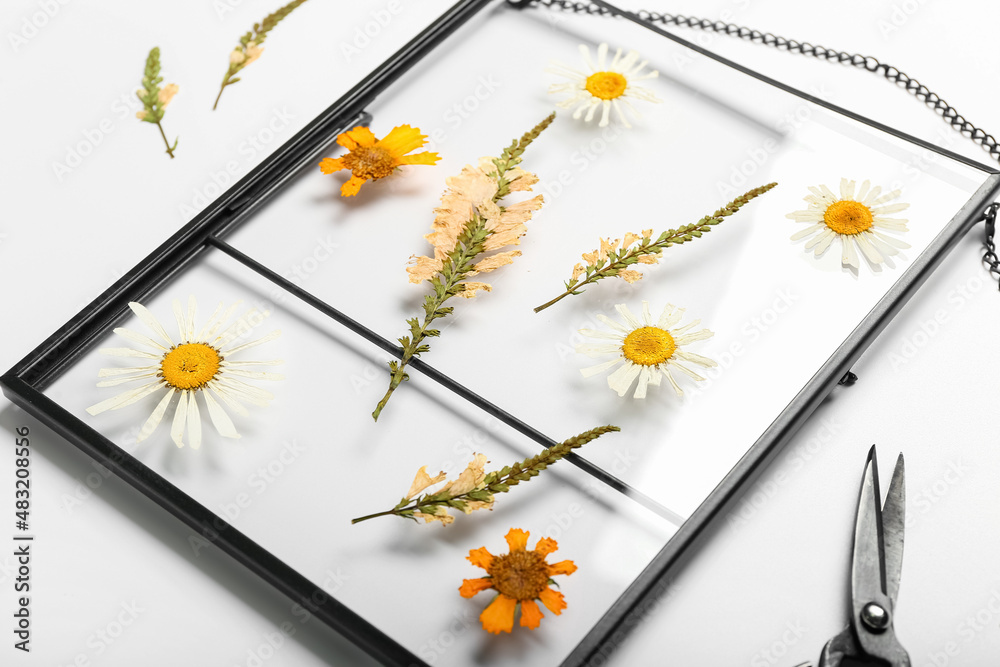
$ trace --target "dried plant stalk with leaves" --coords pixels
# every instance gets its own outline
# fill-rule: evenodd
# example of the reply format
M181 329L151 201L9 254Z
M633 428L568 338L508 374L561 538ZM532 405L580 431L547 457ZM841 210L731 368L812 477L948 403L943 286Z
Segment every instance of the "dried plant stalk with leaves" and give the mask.
M252 30L244 34L240 39L240 44L229 54L229 66L221 85L220 90L213 106L213 110L216 109L222 94L226 87L240 81L240 77L234 76L261 56L263 50L262 45L270 31L282 20L307 0L294 0L265 17L261 23L255 23Z
M704 217L697 222L664 232L654 239L652 229L642 230L640 234L626 233L622 239L600 239L600 247L592 252L581 254L585 264L579 263L574 266L570 280L565 283L566 291L553 299L535 308L536 314L568 296L582 293L582 288L605 278L619 277L630 283L640 280L644 275L631 267L637 264L657 264L665 248L685 243L702 236L753 199L767 192L778 184L774 182L752 189L712 214Z
M447 178L448 189L442 197L430 234L424 236L434 247L434 257L413 257L407 269L411 283L429 282L434 292L425 297L423 319L409 318L410 334L399 339L402 349L401 360L389 362L391 374L388 390L372 414L376 421L396 388L409 377L404 369L413 358L430 349L425 339L440 335L440 330L430 327L434 322L451 314L454 308L443 305L453 297L474 298L478 291L492 291L490 284L466 280L511 263L521 251L504 249L518 244L534 211L542 208L542 194L504 207L499 202L513 191L530 191L538 176L517 167L525 150L555 119L554 112L505 149L499 158L486 157L480 159L478 166L467 165L458 176Z
M454 480L432 493L423 493L427 488L446 480L444 471L433 477L428 476L425 465L419 469L408 492L395 507L389 510L353 519L352 524L378 517L393 515L417 521L422 518L427 523L439 520L444 526L454 522L454 516L448 513L448 509L454 509L467 514L479 509L492 509L496 494L506 492L512 487L538 476L540 472L577 449L606 433L621 430L616 426L608 425L595 428L573 437L534 456L492 472L486 473L484 468L487 461L484 454L476 454L465 470Z
M142 88L136 91L137 98L143 103L144 108L136 113L136 117L142 121L155 124L158 128L166 146L166 152L173 159L179 138L176 138L173 146L169 143L161 123L165 114L165 109L179 90L176 84L169 84L161 88L159 84L164 80L160 75L160 51L158 47L154 47L149 53L147 59L142 80Z

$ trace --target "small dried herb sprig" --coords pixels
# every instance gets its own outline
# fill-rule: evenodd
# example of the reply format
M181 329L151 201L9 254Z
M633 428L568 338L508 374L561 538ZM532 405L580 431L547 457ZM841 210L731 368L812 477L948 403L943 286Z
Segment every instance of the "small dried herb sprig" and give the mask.
M454 516L448 513L449 508L468 514L477 509L492 509L495 494L506 492L512 487L529 480L576 449L592 441L606 433L621 430L616 426L608 425L595 428L573 437L534 456L492 472L485 473L486 456L477 453L474 459L456 480L450 482L436 492L418 495L427 488L444 480L446 476L443 472L432 478L426 472L426 466L420 468L407 495L392 509L353 519L352 524L383 516L393 515L418 521L421 517L428 523L439 521L446 525L454 522Z
M652 229L643 230L640 234L627 233L622 240L601 239L601 247L595 251L581 255L586 263L574 266L571 279L565 282L566 291L555 298L535 308L536 314L568 296L582 293L582 288L605 278L619 277L631 283L642 278L642 273L628 267L638 264L657 264L663 249L688 242L708 232L727 217L732 215L751 200L767 192L778 184L774 182L752 189L729 203L724 207L694 223L664 232L654 239Z
M483 158L478 167L467 165L459 175L448 179L449 189L443 196L430 234L424 236L434 245L434 257L414 257L407 270L413 283L429 282L434 292L425 296L423 321L415 317L408 319L410 334L399 338L403 353L399 362L389 361L391 374L389 387L372 414L376 421L395 390L408 376L404 369L412 359L429 350L426 339L440 335L440 331L430 326L437 320L452 314L453 307L443 305L453 297L475 298L477 291L492 291L488 283L466 281L471 277L510 264L521 251L511 250L486 256L489 252L520 244L520 238L527 230L526 223L543 202L541 195L507 206L498 203L512 191L529 191L538 180L535 175L517 167L525 150L555 119L554 112L505 149L499 158Z
M157 125L166 146L166 152L173 160L179 137L171 147L162 126L161 122L165 114L165 110L180 88L175 84L169 84L161 88L159 84L164 80L160 75L160 51L158 47L154 47L149 53L147 59L142 80L142 88L136 91L137 98L143 103L144 109L137 112L136 116L139 120Z
M261 23L255 23L252 30L244 34L240 39L240 44L229 55L229 67L221 85L220 90L213 106L213 110L216 109L224 89L228 86L240 81L240 77L235 77L236 74L260 57L263 50L261 46L265 40L268 33L282 20L307 0L294 0L266 17Z

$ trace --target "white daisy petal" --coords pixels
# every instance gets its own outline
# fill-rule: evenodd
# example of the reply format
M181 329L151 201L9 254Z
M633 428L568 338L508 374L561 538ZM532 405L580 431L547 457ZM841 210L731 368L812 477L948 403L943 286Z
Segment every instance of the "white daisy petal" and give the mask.
M98 352L107 356L130 357L136 357L158 360L162 359L162 355L158 355L129 348L102 348L98 350Z
M98 377L111 377L134 373L154 370L158 370L160 366L155 366L130 367L112 368L104 368L99 370Z
M866 200L870 186L870 181L866 179L862 184L857 193L856 197L856 201L863 202Z
M816 224L797 232L790 237L790 240L795 241L802 239L817 233L826 228L826 224Z
M188 342L187 337L187 323L185 314L184 314L180 300L174 299L172 303L174 317L177 323L181 343Z
M646 397L647 387L650 381L651 377L650 367L646 366L642 366L639 375L637 386L633 397L637 399L642 399Z
M860 268L857 253L851 236L847 235L840 235L842 250L842 264L856 268Z
M280 330L275 330L261 338L232 348L227 349L223 347L220 351L227 356L256 346L274 340L280 336L281 334Z
M669 369L665 364L660 366L660 370L667 379L675 391L678 397L683 396L683 391L674 378Z
M642 326L638 319L637 320L625 304L619 304L615 306L616 311L620 314L629 328L633 330Z
M137 343L149 346L162 351L166 351L168 348L146 336L128 329L119 327L114 329L113 332L118 335Z
M682 308L677 308L672 304L668 304L664 310L658 322L657 326L664 329L668 329L681 320L686 309Z
M176 391L174 388L168 388L168 390L141 428L136 440L137 443L144 441L150 435L155 431L162 419Z
M224 307L225 307L224 302L219 302L216 308L206 322L202 329L197 334L196 339L202 341L209 339L208 333L222 312Z
M874 230L872 233L880 240L898 249L909 249L911 245L903 241Z
M231 368L226 375L254 379L277 381L284 380L284 376L281 374L269 372L257 371L251 371L240 369Z
M704 367L715 367L719 364L713 360L701 355L681 350L677 350L674 355L678 358L694 363L698 364Z
M120 377L98 382L96 386L101 387L109 387L133 381L137 379L141 379L155 376L158 372L157 369L140 374L127 377Z
M665 362L672 367L677 369L681 371L689 376L693 379L697 381L704 381L705 378L699 375L690 369L672 359Z
M597 314L597 319L615 330L620 332L627 335L630 331L630 329L613 320L602 314Z
M653 325L651 313L648 301L644 300L642 303L642 318L644 326L651 326Z
M195 396L196 392L188 392L187 427L189 434L191 449L199 449L202 441L202 434L200 413Z
M609 340L623 341L624 337L621 333L625 333L625 329L620 333L605 332L591 329L579 329L579 333L587 337Z
M207 391L212 393L216 396L231 409L237 414L243 417L249 416L249 411L230 393L216 383L207 387Z
M618 393L619 396L624 396L641 371L642 366L627 362L608 376L607 381L610 388Z
M854 239L857 245L868 260L872 263L878 265L884 262L884 258L880 255L873 245L871 245L863 234L857 234Z
M621 348L621 344L580 344L575 347L575 352L591 357L597 357L609 354L615 354L619 352Z
M224 437L237 439L241 437L231 419L225 411L213 397L209 391L202 392L205 399L210 418L218 433Z
M87 412L92 415L96 415L108 410L114 410L134 403L157 390L162 386L159 381L154 381L122 393L86 408Z
M624 358L617 358L597 365L581 369L580 372L586 378L592 377L592 376L603 372L612 368L622 362Z
M872 207L872 214L880 216L886 214L898 212L909 208L909 203L897 203L895 204L890 204Z
M179 400L176 407L171 429L171 437L173 441L179 448L184 447L183 437L186 424L187 409L188 405L187 400L187 395L189 392L185 390L180 392Z
M832 242L838 235L830 229L828 232L822 236L818 242L814 247L814 252L815 256L819 257L828 249Z
M129 307L136 316L152 331L161 337L168 347L173 347L173 340L168 336L165 330L156 318L143 306L136 302L129 302Z

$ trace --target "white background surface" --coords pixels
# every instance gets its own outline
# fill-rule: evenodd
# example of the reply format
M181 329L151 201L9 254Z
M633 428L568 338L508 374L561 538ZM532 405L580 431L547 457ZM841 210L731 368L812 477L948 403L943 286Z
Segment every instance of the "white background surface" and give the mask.
M886 471L897 450L906 452L910 516L897 627L915 665L992 665L1000 652L1000 572L995 564L998 487L994 408L1000 395L993 374L999 355L991 345L997 326L996 290L978 263L978 239L968 238L855 368L862 381L827 402L750 493L738 516L718 526L608 664L635 665L670 663L788 665L816 657L823 642L844 625L850 529L864 451L879 442ZM235 10L221 15L208 2L160 11L106 3L99 9L69 2L16 51L8 41L39 8L38 3L15 3L4 8L2 57L3 119L8 136L0 183L8 209L0 219L0 279L3 285L4 339L0 368L8 368L188 219L180 205L196 207L228 162L240 177L431 17L409 5L349 61L341 48L384 2L343 8L313 0L271 34L265 55L224 95L217 114L208 113L232 41L274 7L260 2L231 2ZM364 657L333 633L292 613L290 603L212 549L192 552L187 530L117 480L96 475L90 461L7 404L0 419L12 443L14 426L32 426L34 494L33 656L26 658L5 644L3 664L91 665L251 664L269 639L282 645L264 665L363 664ZM815 3L691 2L649 8L723 18L790 37L874 55L921 79L975 122L995 130L997 92L979 83L996 81L1000 63L989 37L993 10L984 3L837 3L837 10ZM704 44L808 90L819 86L833 101L985 162L986 156L901 92L867 74L711 35ZM181 135L177 161L164 158L155 128L133 120L128 105L146 51L153 42L162 46L165 77L182 85L164 123L169 136ZM106 120L99 145L61 180L52 169L70 151ZM0 559L0 611L14 608L9 556ZM12 457L1 457L0 476L13 487ZM316 39L304 23L328 25L324 39ZM349 580L350 572L329 572L330 586ZM312 54L304 66L295 47Z

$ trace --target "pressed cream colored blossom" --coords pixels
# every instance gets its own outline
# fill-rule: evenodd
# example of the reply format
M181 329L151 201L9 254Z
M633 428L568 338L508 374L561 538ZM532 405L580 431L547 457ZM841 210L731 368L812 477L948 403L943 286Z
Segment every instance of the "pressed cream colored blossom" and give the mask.
M572 575L578 568L571 559L549 564L546 557L558 549L557 541L547 537L539 539L534 550L527 550L528 531L512 528L506 535L509 553L495 556L484 547L471 550L467 558L472 564L485 570L488 576L474 579L465 579L459 589L461 597L470 598L485 590L493 589L497 594L479 617L484 630L492 634L509 633L513 630L515 615L520 609L520 626L535 630L539 625L543 616L537 602L541 602L553 615L560 615L567 606L563 594L551 588L555 575Z
M859 250L873 266L885 263L885 257L896 255L900 250L910 248L909 244L889 235L907 232L906 219L885 217L889 214L904 210L910 206L906 203L889 203L901 196L901 190L896 190L883 194L880 186L873 187L866 179L856 191L856 181L841 178L839 197L824 185L808 187L811 193L803 199L810 205L807 209L789 213L786 217L795 221L812 223L809 227L792 235L791 240L809 239L805 245L806 252L812 250L817 258L821 256L830 246L835 237L840 239L842 265L860 269Z
M431 326L436 320L451 315L453 308L444 304L453 297L474 298L478 293L492 291L489 283L467 280L509 264L522 253L510 247L518 245L527 228L526 224L543 203L541 194L509 205L503 199L513 192L529 191L538 179L518 166L524 150L554 121L554 113L505 148L500 157L482 157L476 166L466 165L458 175L447 179L448 188L436 210L431 232L424 236L433 248L433 256L411 257L407 270L410 283L428 282L433 291L424 298L422 321L416 317L408 319L409 334L400 338L403 353L399 362L389 362L391 377L387 391L371 415L376 421L396 388L408 378L405 368L413 358L430 350L426 340L441 333Z
M143 441L155 431L176 395L177 401L171 428L171 438L178 447L183 447L186 432L192 449L199 448L203 439L197 395L202 397L211 421L220 435L230 438L241 437L221 404L243 417L249 415L242 402L264 407L274 396L244 380L281 380L282 375L253 369L263 366L278 365L282 361L254 361L232 360L233 355L277 338L281 332L276 331L251 342L239 343L237 339L249 327L248 323L264 315L254 309L230 324L239 302L225 310L221 302L201 330L195 328L197 303L192 295L185 312L179 300L174 300L173 309L179 332L178 343L145 307L138 303L129 303L130 309L152 333L153 337L125 328L115 328L114 333L146 349L125 348L101 348L100 353L112 356L145 359L145 366L106 368L99 371L99 388L139 381L141 385L87 408L91 416L128 406L151 394L164 394L139 431L137 442Z
M468 514L480 509L492 510L496 494L507 492L512 487L529 480L576 449L608 432L619 431L618 427L608 425L592 429L547 449L537 455L489 473L485 473L486 456L478 453L456 479L448 482L434 492L427 489L447 480L444 471L432 477L427 472L427 467L423 466L418 470L408 491L399 503L392 509L353 519L352 524L379 517L393 515L414 520L424 519L425 523L439 522L443 525L450 525L456 519L447 510L452 509Z
M686 310L669 303L658 319L654 321L647 301L642 302L642 320L635 317L624 303L615 307L624 322L617 322L600 313L596 317L611 328L609 332L581 328L580 333L587 337L601 340L602 342L577 345L576 351L589 357L598 358L613 356L611 360L580 370L585 378L619 367L608 376L608 386L620 396L624 396L638 378L634 399L645 398L648 386L658 386L665 376L679 397L683 392L671 371L679 371L698 382L705 379L680 362L685 362L708 368L716 366L716 362L706 357L681 349L691 343L709 338L714 334L708 329L690 331L701 322L697 320L677 328Z
M656 78L658 71L643 72L649 61L640 61L639 53L633 50L622 56L622 49L618 48L612 60L607 63L608 45L604 42L598 46L596 63L591 57L589 46L580 44L579 48L586 70L581 71L558 62L552 62L546 71L570 79L568 83L552 84L549 88L549 93L570 93L570 97L559 102L557 106L568 109L576 107L572 118L579 119L582 115L588 124L600 110L599 127L606 127L610 121L610 113L613 108L626 129L631 127L625 113L626 106L637 119L639 115L630 100L634 99L655 103L662 102L648 89L639 85L635 82Z

